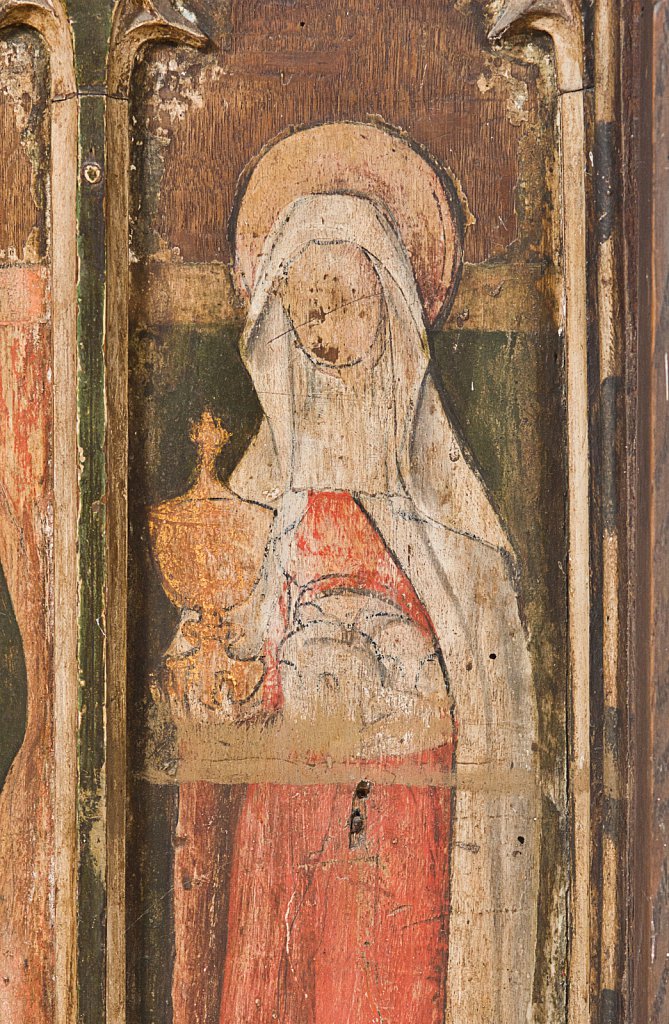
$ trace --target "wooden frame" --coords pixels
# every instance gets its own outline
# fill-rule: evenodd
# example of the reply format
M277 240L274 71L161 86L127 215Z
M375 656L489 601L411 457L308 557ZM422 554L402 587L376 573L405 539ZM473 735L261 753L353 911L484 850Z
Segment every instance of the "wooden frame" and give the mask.
M628 760L630 869L624 920L627 935L629 1020L656 1022L665 1019L669 1005L669 936L666 827L667 813L667 588L669 565L667 550L667 427L666 240L666 165L660 153L667 126L666 89L666 60L669 32L666 3L647 10L635 4L631 15L639 19L635 30L628 23L622 35L628 84L623 103L623 122L628 139L623 166L626 270L624 282L626 305L630 310L626 323L628 402L627 449L629 453L627 491L630 597L628 646L630 726Z
M569 1023L603 1020L660 1021L667 1004L667 972L659 967L668 941L666 859L660 838L666 719L666 474L666 355L662 301L667 247L662 225L664 179L657 152L667 114L663 106L667 31L666 4L644 13L637 1L596 0L594 12L572 0L510 0L491 11L490 33L504 49L522 44L531 32L547 33L553 42L561 121L565 323L567 358L569 499L570 770L572 864ZM58 1024L125 1020L125 647L127 532L127 317L116 314L128 308L128 100L134 63L143 46L157 41L200 47L208 40L194 18L166 0L123 0L104 7L105 30L87 38L84 2L62 5L60 0L0 0L0 26L26 24L43 34L51 55L52 177L61 183L52 207L53 262L56 483L55 600L60 627L56 672L58 943L57 966ZM103 852L91 850L91 823L102 825ZM97 567L90 587L83 583L81 564ZM643 232L644 217L653 221L652 253ZM77 443L90 461L79 471Z
M590 950L589 866L591 834L590 687L591 602L590 587L590 485L588 410L588 369L586 219L586 183L583 169L585 161L584 40L578 5L565 2L544 4L540 3L508 3L491 29L494 37L527 23L533 30L549 34L554 47L561 119L564 274L564 289L567 373L567 432L569 495L569 578L570 702L571 726L569 783L572 823L572 860L570 977L569 1024L583 1024L590 1016L589 966Z

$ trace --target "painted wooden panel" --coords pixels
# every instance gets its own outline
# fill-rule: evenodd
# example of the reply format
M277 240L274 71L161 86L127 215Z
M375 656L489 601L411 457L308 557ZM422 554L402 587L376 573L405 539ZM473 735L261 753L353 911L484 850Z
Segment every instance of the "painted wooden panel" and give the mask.
M88 0L0 0L0 697L7 726L0 731L0 844L10 868L0 885L0 1017L68 1024L329 1024L617 1021L622 1006L625 788L627 557L635 557L621 499L630 469L622 456L624 355L618 152L617 7L612 0L582 6L573 0L425 0L420 4L292 0Z
M435 9L270 3L199 6L197 14L214 44L203 51L154 50L137 68L131 94L131 258L128 674L130 775L128 930L129 1015L143 1021L400 1021L565 1019L567 899L566 435L556 85L549 46L531 42L512 60L486 39L490 23L476 4Z

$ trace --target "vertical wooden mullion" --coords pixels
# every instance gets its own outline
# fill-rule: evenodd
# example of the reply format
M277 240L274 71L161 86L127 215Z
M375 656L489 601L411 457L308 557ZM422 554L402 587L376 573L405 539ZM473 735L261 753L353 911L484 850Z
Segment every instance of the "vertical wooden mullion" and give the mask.
M625 744L624 683L621 664L622 612L621 562L624 552L624 534L621 528L623 478L621 431L625 422L622 410L622 322L620 297L621 251L620 225L621 163L619 0L600 0L595 9L593 31L594 69L594 221L599 372L598 391L600 410L600 484L601 606L600 669L602 682L601 733L602 763L601 854L599 885L600 913L598 940L600 953L599 980L600 1019L618 1021L622 1010L623 931L621 923L623 877L625 872L624 835L626 811L624 800Z
M52 279L54 373L54 588L56 642L54 653L54 742L56 759L55 804L56 905L55 1024L74 1024L77 1012L76 959L77 927L77 847L76 834L78 669L77 662L78 613L77 558L78 461L76 446L77 421L76 260L76 203L78 99L71 94L52 101L52 181L59 181L59 191L52 194Z
M107 204L109 229L107 237L107 301L106 398L109 415L106 448L108 481L107 532L107 628L106 645L108 676L107 709L107 768L109 780L107 811L107 926L108 959L106 983L106 1003L109 1022L122 1024L126 1018L125 866L126 860L126 660L127 549L128 401L128 303L129 281L128 250L128 215L129 133L127 96L115 95L108 99L106 132L108 157L107 176Z
M634 603L631 619L633 689L631 702L633 747L629 781L634 803L630 815L630 852L632 857L630 887L630 992L634 1024L664 1024L669 1014L669 844L667 840L669 721L669 422L669 238L667 208L669 169L666 152L669 118L668 60L669 50L669 5L664 0L635 9L639 30L632 35L628 108L635 131L629 142L628 193L630 276L628 290L638 289L638 306L631 306L630 327L638 332L634 363L629 372L634 389L628 397L636 463L629 489L633 499L630 517L636 547L629 577Z
M104 1002L106 962L106 738L105 609L104 604L106 499L104 366L105 258L104 95L80 95L78 220L77 233L79 263L78 302L80 490L79 536L80 592L79 617L79 666L80 670L78 812L79 860L78 980L80 1021L85 1024L105 1021Z
M591 519L588 368L588 312L586 222L587 217L584 43L582 10L576 0L522 0L505 4L491 31L495 38L517 25L548 34L553 41L560 116L564 327L566 339L566 390L567 412L569 681L567 730L569 751L568 792L571 820L571 880L569 902L569 953L568 1024L586 1024L590 1019L591 956L590 865L592 848L590 731L591 723L591 572L590 545Z
M107 63L106 149L107 153L106 260L106 335L105 358L107 503L105 584L107 633L106 640L106 752L108 776L106 818L107 965L105 1002L108 1024L123 1024L126 1020L126 919L125 915L126 851L126 692L128 500L128 315L129 289L129 95L135 58L141 47L150 42L170 42L201 46L205 39L197 24L166 4L159 11L150 2L144 3L146 17L138 23L125 0L119 0L114 9Z

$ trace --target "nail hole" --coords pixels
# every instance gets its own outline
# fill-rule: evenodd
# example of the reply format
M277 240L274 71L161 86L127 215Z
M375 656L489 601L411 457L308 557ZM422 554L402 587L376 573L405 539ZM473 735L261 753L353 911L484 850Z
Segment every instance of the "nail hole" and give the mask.
M352 835L358 835L364 830L364 820L360 810L354 810L352 813L350 823L350 831Z
M83 177L89 184L94 185L99 183L102 177L102 168L97 162L89 161L84 164L83 169Z
M490 653L489 657L491 660L495 660L497 656L496 653L492 652L494 653Z
M525 837L521 835L517 837L517 840L520 845L524 845L525 841Z

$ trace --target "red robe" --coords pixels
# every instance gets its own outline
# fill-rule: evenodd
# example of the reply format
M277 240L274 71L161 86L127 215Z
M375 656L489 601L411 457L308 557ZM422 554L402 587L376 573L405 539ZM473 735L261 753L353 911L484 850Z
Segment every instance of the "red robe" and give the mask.
M233 844L227 923L227 939L219 1024L444 1024L448 948L449 878L452 792L444 787L373 784L369 789L339 784L302 786L262 783L247 786ZM344 588L377 594L392 602L422 630L433 634L431 623L413 588L361 507L346 493L316 493L309 496L307 511L296 532L292 581L300 593L322 594ZM265 701L272 708L281 707L280 631L266 643ZM404 758L386 757L382 767L421 763L451 770L453 743ZM287 601L280 617L289 630ZM358 761L361 783L365 778L365 762Z

